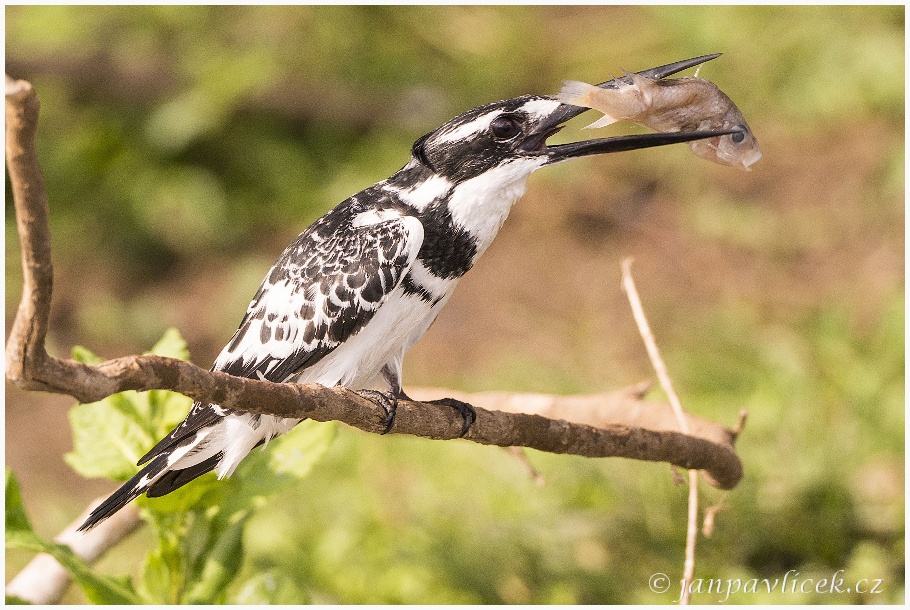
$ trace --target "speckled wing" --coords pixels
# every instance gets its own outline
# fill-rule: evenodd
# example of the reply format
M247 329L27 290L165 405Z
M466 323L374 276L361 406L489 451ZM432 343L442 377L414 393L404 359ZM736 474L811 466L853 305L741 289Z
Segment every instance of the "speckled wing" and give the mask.
M238 376L284 382L304 368L315 364L366 325L411 267L423 242L424 230L419 219L398 214L365 212L355 215L347 208L340 206L307 229L284 251L255 294L237 331L218 357L212 369ZM232 412L215 405L195 403L187 418L140 460L140 464L173 447Z
M213 369L240 376L284 382L306 367L312 366L366 325L411 267L423 241L423 226L416 218L398 215L384 220L378 215L362 220L366 213L356 216L343 230L331 230L331 216L326 216L297 238L280 257L256 293L238 330L216 360ZM358 221L380 220L369 224L358 224Z

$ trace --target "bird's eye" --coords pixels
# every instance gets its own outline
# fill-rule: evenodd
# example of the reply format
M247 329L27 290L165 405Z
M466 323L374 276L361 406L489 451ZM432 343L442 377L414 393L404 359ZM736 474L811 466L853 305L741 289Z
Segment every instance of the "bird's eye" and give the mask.
M745 133L746 127L743 125L737 125L737 129L738 128L742 130L732 134L731 135L731 140L735 143L740 143L744 141L745 137Z
M491 130L494 137L498 139L505 140L512 138L520 132L520 125L515 119L505 116L497 116L491 123Z

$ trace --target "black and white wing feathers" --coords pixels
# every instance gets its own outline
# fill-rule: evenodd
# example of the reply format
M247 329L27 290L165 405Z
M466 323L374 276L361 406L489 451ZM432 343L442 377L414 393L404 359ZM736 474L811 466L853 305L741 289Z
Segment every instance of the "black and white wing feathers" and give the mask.
M350 219L346 230L333 230L331 214L314 224L288 247L271 270L254 297L235 335L216 360L213 369L240 376L284 382L304 368L315 364L366 325L409 270L423 242L423 227L418 219L395 212L363 212Z
M418 219L394 211L357 213L351 206L339 206L311 226L289 245L272 268L253 298L237 331L216 360L212 369L238 376L284 382L319 361L366 325L409 270L423 242L423 227ZM215 405L195 403L186 419L140 460L142 464L187 441L199 431L216 423L233 411Z

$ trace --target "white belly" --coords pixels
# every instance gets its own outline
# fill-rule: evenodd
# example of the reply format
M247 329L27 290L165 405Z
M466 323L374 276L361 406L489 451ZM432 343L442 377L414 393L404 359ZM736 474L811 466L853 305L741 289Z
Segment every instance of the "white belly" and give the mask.
M355 335L349 338L316 364L303 370L293 382L302 383L314 382L327 386L343 385L353 390L373 388L379 382L383 366L390 364L399 375L403 355L422 335L432 322L436 314L447 299L443 299L433 307L416 295L405 295L401 287L394 290L369 322ZM301 420L266 415L256 416L244 413L236 413L225 418L217 433L219 442L213 443L213 447L223 447L224 455L216 469L220 478L230 475L239 463L257 443L285 433Z
M355 335L350 337L316 364L303 370L294 381L298 383L316 382L326 386L342 385L352 389L366 389L374 384L384 365L396 358L400 361L406 351L425 331L434 317L440 303L434 309L417 295L405 295L402 288L398 287L389 296L370 321Z

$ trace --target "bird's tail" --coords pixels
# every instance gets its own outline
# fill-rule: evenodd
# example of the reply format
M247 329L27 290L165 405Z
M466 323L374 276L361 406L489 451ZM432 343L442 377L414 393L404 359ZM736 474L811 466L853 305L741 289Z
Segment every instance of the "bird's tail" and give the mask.
M126 482L91 512L85 521L77 530L87 531L111 516L137 497L144 493L149 497L158 497L171 492L207 472L213 470L222 456L220 452L194 465L183 469L171 469L172 463L168 454L159 455L146 464L136 475Z
M230 476L241 460L255 447L287 431L301 420L257 415L230 411L213 405L196 403L184 422L177 427L139 460L139 465L146 464L140 471L91 512L79 530L84 531L90 529L144 493L149 497L158 497L169 493L210 471L216 470L219 478Z
M223 456L221 442L228 412L213 405L196 402L184 421L139 460L138 465L146 464L141 470L92 511L84 523L80 526L79 531L88 530L115 513L143 493L150 497L158 497L171 492L205 473L214 469Z

